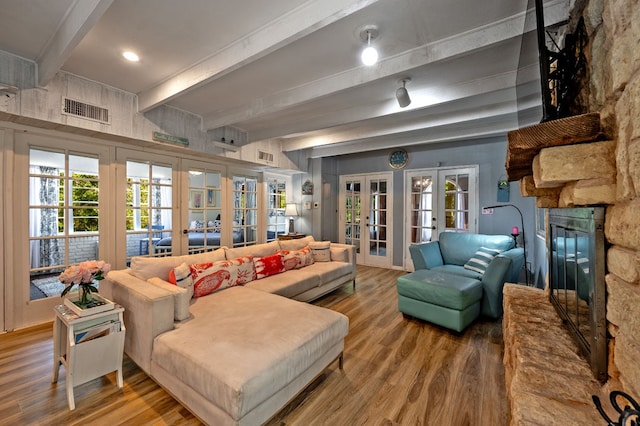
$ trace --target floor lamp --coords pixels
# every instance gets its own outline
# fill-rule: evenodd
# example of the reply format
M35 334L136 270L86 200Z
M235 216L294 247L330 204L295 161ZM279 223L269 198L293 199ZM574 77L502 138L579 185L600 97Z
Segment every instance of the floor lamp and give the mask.
M495 205L483 207L483 209L487 209L507 207L511 207L515 208L518 212L520 216L521 220L521 225L523 241L524 260L525 280L527 287L529 284L527 265L526 241L525 236L523 215L520 209L516 205L512 204L502 204L500 205Z

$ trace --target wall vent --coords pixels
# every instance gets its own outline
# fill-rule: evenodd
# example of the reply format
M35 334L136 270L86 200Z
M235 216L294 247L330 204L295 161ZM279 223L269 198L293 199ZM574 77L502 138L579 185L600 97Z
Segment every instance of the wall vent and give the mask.
M110 117L109 110L105 108L89 104L65 97L62 108L62 114L71 115L107 124L110 124Z
M267 152L259 150L258 151L258 160L263 161L269 163L273 163L274 159L274 154L272 153Z

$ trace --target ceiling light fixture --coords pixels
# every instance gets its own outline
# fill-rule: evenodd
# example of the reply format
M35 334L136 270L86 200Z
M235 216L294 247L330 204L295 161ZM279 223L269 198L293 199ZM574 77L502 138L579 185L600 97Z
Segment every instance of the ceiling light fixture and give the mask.
M406 83L411 81L409 77L402 79L398 82L402 83L402 87L396 90L396 98L400 107L403 108L408 106L411 102L410 96L409 96L408 92L405 87Z
M360 35L361 39L367 42L367 47L364 48L361 54L361 60L364 65L371 66L377 62L378 58L378 53L375 47L371 46L371 41L375 39L378 35L378 30L376 26L371 25L365 27L361 30Z
M139 60L139 56L135 53L131 51L124 51L122 55L125 59L131 62L138 62Z

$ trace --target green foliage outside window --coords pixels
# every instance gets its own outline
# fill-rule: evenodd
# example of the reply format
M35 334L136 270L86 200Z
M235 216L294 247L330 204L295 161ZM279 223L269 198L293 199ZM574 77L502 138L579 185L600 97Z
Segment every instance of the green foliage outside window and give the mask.
M146 179L135 180L130 178L127 180L126 199L126 230L132 230L136 229L135 224L135 218L134 211L138 211L140 215L140 225L141 229L147 229L150 223L149 194L150 188L149 181ZM138 204L135 203L135 198L134 193L139 190L140 198Z
M99 228L98 219L99 183L95 175L89 175L77 173L73 173L70 180L71 190L71 196L68 205L73 213L73 232L97 232ZM59 192L60 205L64 205L64 198L65 184L64 179L60 179ZM60 220L58 223L58 233L64 233L64 221ZM58 212L58 218L64 217L64 209L60 208Z

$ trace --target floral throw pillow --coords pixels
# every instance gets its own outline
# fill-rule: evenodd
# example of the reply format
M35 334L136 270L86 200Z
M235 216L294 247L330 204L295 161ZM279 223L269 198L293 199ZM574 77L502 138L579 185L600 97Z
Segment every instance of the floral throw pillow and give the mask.
M307 246L299 250L279 250L279 252L283 257L283 262L286 270L299 269L309 265L313 264L313 256L310 248Z
M247 283L255 278L255 271L252 256L243 256L243 257L230 260L219 261L211 263L205 263L190 265L191 272L194 284L194 297L201 297L222 289L233 286Z
M254 258L254 262L256 273L257 280L268 276L278 274L285 271L285 266L283 262L283 257L281 253L275 253L275 254L258 258Z

